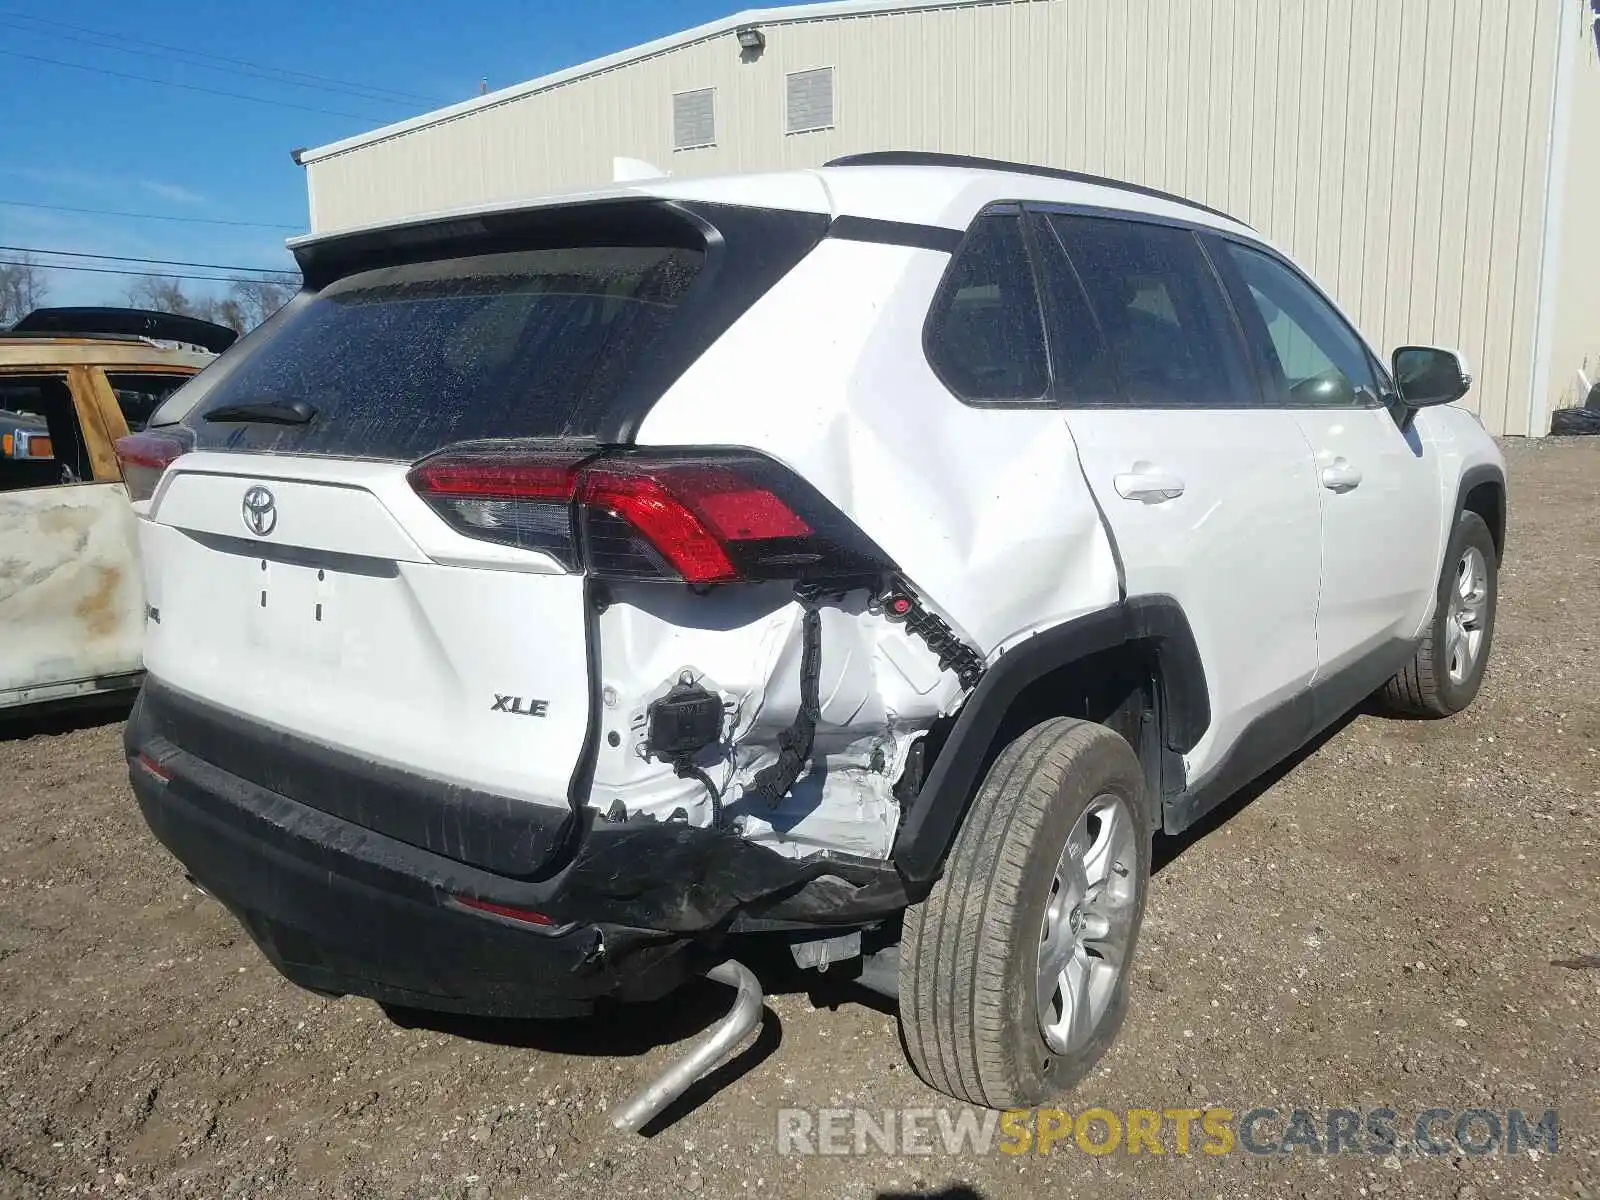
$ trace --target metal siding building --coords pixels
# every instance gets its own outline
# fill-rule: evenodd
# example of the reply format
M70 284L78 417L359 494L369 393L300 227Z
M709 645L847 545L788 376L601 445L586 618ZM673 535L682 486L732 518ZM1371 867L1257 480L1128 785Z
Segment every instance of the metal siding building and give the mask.
M1176 191L1248 221L1310 268L1382 348L1419 341L1463 348L1477 371L1471 402L1494 433L1543 434L1552 407L1579 402L1600 361L1600 150L1600 69L1593 0L856 0L750 12L306 153L312 229L321 232L435 210L608 183L615 155L643 159L677 176L816 165L838 155L874 149L930 149L1068 167ZM765 45L742 48L737 31L754 27Z

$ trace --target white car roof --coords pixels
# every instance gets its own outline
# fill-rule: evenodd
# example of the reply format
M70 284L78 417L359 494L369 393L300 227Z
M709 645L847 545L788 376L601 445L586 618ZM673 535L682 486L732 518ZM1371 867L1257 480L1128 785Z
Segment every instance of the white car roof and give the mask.
M1139 186L1070 172L947 155L893 154L861 156L814 168L678 179L667 177L633 180L578 190L442 210L290 239L291 248L365 232L475 216L633 197L648 197L762 207L963 229L980 209L998 200L1024 200L1151 215L1253 236L1249 227L1227 215L1185 199Z

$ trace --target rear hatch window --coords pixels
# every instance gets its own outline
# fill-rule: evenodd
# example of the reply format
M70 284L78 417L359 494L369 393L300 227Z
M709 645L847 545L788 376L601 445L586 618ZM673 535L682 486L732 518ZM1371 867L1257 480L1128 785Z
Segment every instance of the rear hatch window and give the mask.
M339 278L286 313L268 339L224 375L185 422L195 429L198 447L411 460L452 442L476 438L595 435L607 410L664 333L703 266L704 250L680 246L579 245L464 256L381 267ZM242 407L277 410L309 404L313 417L299 424L207 420L207 414Z

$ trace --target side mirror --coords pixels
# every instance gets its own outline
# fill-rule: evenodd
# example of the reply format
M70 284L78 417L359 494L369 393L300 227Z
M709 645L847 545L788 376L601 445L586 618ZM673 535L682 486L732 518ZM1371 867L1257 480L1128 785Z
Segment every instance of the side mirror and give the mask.
M1452 403L1466 395L1473 382L1465 360L1455 351L1437 348L1408 346L1397 349L1393 356L1393 372L1403 403L1413 409Z

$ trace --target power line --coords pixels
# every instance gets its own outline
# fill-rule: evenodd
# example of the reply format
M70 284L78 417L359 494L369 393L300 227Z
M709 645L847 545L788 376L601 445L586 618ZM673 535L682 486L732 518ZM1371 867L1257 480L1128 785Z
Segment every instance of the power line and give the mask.
M289 273L288 268L258 267L234 264L222 264L130 256L54 250L35 247L0 245L0 252L66 257L83 259L198 268L277 274ZM36 264L45 267L53 264Z
M29 25L12 25L18 31L125 53L172 61L203 69L246 75L279 84L329 92L387 104L410 105L417 103L436 105L445 101L319 77L275 67L263 66L113 33L99 31L0 10L0 16L18 19L51 28L34 28Z
M247 278L236 276L191 274L133 270L122 270L100 267L44 264L14 260L0 259L0 266L25 266L43 270L57 270L108 275L239 283L260 283L264 281L258 277Z
M18 207L101 216L192 223L200 223L226 226L275 229L301 231L303 227L297 224L266 223L195 216L154 214L40 203L0 198L0 206Z
M439 98L363 84L291 69L267 66L229 57L134 37L129 35L104 31L43 18L10 10L0 10L0 15L6 16L49 27L110 38L163 51L174 52L233 66L276 72L282 75L327 85L355 87L403 101L435 105L446 102Z
M51 65L66 67L103 75L228 98L322 114L349 118L362 121L385 122L386 118L323 108L163 79L0 48L0 55Z

